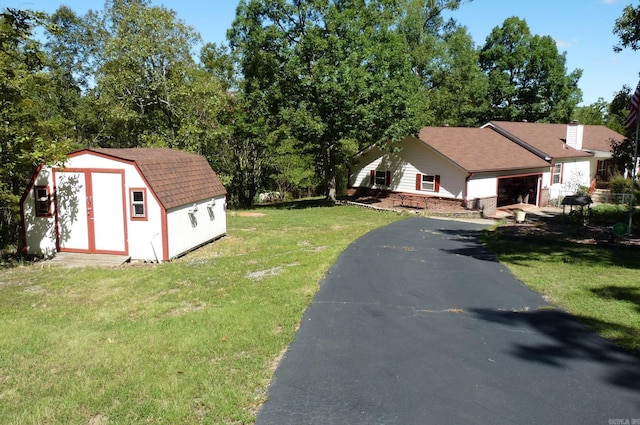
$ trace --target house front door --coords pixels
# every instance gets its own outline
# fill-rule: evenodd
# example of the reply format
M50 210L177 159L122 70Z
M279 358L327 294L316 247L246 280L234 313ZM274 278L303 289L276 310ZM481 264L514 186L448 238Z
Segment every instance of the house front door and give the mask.
M56 211L58 246L59 251L113 254L127 255L125 207L124 174L122 170L100 170L64 169L55 171L56 193Z

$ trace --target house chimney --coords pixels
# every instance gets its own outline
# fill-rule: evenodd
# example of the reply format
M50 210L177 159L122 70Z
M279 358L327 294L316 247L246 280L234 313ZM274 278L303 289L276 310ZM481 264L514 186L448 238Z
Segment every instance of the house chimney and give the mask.
M571 147L577 150L582 150L583 141L584 125L579 125L578 121L573 121L567 125L566 140L566 144Z

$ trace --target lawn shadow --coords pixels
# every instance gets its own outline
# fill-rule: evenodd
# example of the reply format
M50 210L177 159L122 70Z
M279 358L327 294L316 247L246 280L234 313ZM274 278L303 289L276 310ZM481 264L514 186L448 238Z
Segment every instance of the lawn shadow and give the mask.
M606 375L601 378L609 384L640 392L640 353L625 351L609 341L596 334L593 329L601 332L612 331L621 335L633 335L632 329L625 326L606 322L588 317L573 316L561 310L503 311L488 309L476 309L470 311L479 319L509 327L523 327L545 336L547 341L528 345L520 343L514 345L508 354L529 362L540 363L561 369L572 368L572 363L588 361L597 363L605 367ZM620 343L630 343L619 338Z
M611 245L603 245L576 243L561 237L553 236L542 237L538 235L530 236L518 236L503 234L498 231L484 231L479 235L479 239L491 252L495 253L498 259L503 258L511 263L525 266L532 260L548 261L549 259L570 264L579 264L623 267L633 269L640 269L640 251L634 247Z
M629 302L634 304L636 310L640 312L640 286L623 286L612 285L604 287L591 289L591 292L600 297L605 299L620 300Z

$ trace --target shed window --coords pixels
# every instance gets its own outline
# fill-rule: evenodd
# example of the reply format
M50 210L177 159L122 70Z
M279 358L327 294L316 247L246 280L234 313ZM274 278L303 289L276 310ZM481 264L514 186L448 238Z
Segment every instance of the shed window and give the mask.
M561 183L562 165L562 163L556 163L558 164L554 164L553 171L553 178L552 183L554 184Z
M130 189L131 211L131 217L134 219L146 219L146 189L142 188L140 189Z
M47 217L51 216L51 198L48 186L35 186L34 191L36 216L41 217Z

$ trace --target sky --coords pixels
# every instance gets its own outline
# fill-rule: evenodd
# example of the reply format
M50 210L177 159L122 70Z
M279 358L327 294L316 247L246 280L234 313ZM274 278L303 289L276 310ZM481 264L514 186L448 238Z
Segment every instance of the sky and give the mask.
M462 5L459 10L446 14L467 28L477 46L482 46L493 28L502 24L506 18L513 16L526 20L532 34L552 36L561 52L566 52L568 73L578 68L584 70L579 85L583 93L583 105L589 105L601 98L608 102L625 85L635 88L640 77L640 53L626 49L620 53L614 53L613 48L619 41L612 31L616 19L622 15L623 8L633 0L475 0ZM162 5L175 11L178 18L198 30L204 42L225 43L226 31L234 20L238 0L152 0L152 5ZM7 7L45 11L52 14L63 3L81 16L90 9L101 10L104 6L104 0L0 0L0 9Z

